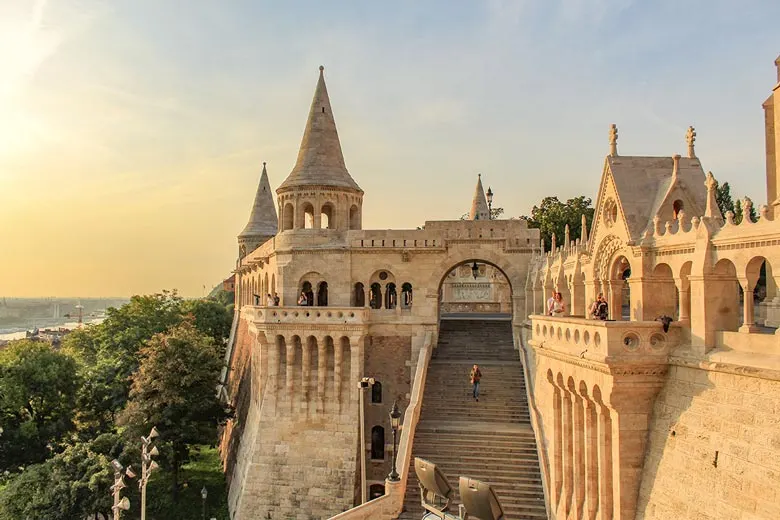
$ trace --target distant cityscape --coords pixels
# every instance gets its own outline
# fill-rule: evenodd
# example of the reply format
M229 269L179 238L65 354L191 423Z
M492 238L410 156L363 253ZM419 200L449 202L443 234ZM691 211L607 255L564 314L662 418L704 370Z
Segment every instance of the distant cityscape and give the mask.
M49 338L57 336L68 330L76 327L81 323L85 324L102 321L108 308L121 306L130 300L126 298L15 298L1 297L0 302L0 342L23 338L47 329L49 334L45 337Z

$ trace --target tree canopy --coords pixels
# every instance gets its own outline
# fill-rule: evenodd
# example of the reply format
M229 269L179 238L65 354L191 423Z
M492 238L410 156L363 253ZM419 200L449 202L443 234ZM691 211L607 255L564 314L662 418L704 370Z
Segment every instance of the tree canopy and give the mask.
M726 217L726 213L730 211L734 213L734 222L737 224L741 223L744 213L741 200L737 198L736 202L733 200L728 181L716 186L716 200L719 208L724 218ZM755 206L751 206L750 211L750 219L754 222L758 219L758 215Z
M571 239L580 238L581 230L582 215L585 215L588 228L591 229L594 213L591 198L580 196L561 202L556 196L544 198L539 205L533 207L530 216L524 216L530 228L539 228L547 250L551 249L552 237L555 233L557 245L562 245L564 241L565 228L568 223Z
M56 351L47 343L22 340L10 343L8 347L0 352L0 426L2 430L0 437L0 471L15 471L21 466L43 461L55 451L66 435L74 429L74 411L79 384L76 362L68 356Z

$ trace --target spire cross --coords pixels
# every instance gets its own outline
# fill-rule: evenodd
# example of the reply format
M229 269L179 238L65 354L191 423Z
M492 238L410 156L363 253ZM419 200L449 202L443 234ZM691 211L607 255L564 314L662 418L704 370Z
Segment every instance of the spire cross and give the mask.
M688 146L688 158L695 158L694 143L697 135L695 130L693 126L689 126L686 135L686 139Z
M616 124L611 124L609 132L610 156L617 156L617 148L618 130Z

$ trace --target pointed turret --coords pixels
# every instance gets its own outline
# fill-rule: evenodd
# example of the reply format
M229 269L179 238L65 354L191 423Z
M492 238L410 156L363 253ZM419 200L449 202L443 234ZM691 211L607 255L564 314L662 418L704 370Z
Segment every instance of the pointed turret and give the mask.
M276 193L280 193L290 188L301 186L321 186L345 188L359 192L363 192L348 172L345 163L324 77L324 67L320 66L320 73L300 147L296 163L290 174L280 186Z
M469 213L469 220L490 220L490 213L485 194L481 180L481 174L478 174L478 179L472 203L471 209Z
M239 257L242 258L276 234L278 227L278 219L273 196L269 181L265 162L264 162L260 180L250 215L248 223L238 236L239 248Z
M585 214L582 214L581 219L581 231L580 244L586 245L588 241L587 219Z

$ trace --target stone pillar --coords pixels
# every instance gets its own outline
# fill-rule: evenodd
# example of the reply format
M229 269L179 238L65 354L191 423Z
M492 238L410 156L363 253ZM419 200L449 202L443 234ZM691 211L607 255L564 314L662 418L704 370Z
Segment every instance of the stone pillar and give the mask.
M598 470L598 432L597 413L593 402L586 393L582 395L582 400L584 420L584 437L585 447L584 452L585 486L584 518L591 520L595 520L598 507L598 481L599 477Z
M291 340L286 343L286 396L289 400L290 404L289 406L291 411L293 409L294 393L294 368L295 350L296 346L294 341Z
M357 385L363 375L364 348L365 336L353 336L349 338L350 344L350 380L347 385L350 390L350 402L355 404L355 410L357 410L358 396L359 389Z
M571 432L573 448L572 452L573 468L573 490L572 511L575 518L582 518L583 515L585 495L585 456L584 452L585 444L585 438L583 400L575 388L570 388L570 392L572 397L572 432Z
M573 479L574 466L573 455L573 440L572 399L570 393L564 388L562 392L563 401L562 402L563 415L562 420L563 446L563 482L562 497L558 512L558 516L562 518L567 518L572 509Z
M268 378L267 389L272 412L275 412L278 395L278 391L280 364L280 352L284 344L284 337L278 334L273 341L268 343Z
M599 481L598 486L599 492L597 513L596 518L600 520L612 520L614 511L613 469L612 454L613 450L612 439L612 425L610 409L602 405L596 405L597 419L597 425L598 473Z
M621 280L610 280L606 282L608 293L609 294L605 295L608 300L609 315L611 319L618 321L622 320L622 286L625 282Z
M317 402L316 406L318 411L324 412L325 406L325 392L327 365L327 352L324 336L320 341L318 337L318 365L317 372L318 376L317 385Z
M690 294L690 284L687 280L679 279L675 279L675 283L678 293L679 301L678 299L679 315L678 320L684 324L689 325L690 323L690 307L691 303Z
M321 207L322 201L321 203L321 198L318 194L313 202L314 209L313 214L313 229L321 229Z
M341 396L342 374L343 350L344 344L343 346L342 341L339 337L339 340L333 339L334 349L334 394L335 400L340 410Z
M755 323L754 312L754 295L755 283L750 283L748 279L740 278L739 282L743 290L743 323L739 330L742 333L753 333L759 330Z
M301 379L302 384L300 406L300 410L306 414L309 410L309 402L310 404L309 390L311 374L311 349L314 345L311 343L316 343L317 340L309 341L315 338L310 337L304 342L302 342L302 368L301 372L302 380Z
M550 509L553 511L558 511L558 507L561 503L563 474L563 461L562 457L564 432L562 425L562 397L560 388L554 382L550 381L553 389L553 411L554 415L553 434L553 454L550 475L550 486L551 500Z

